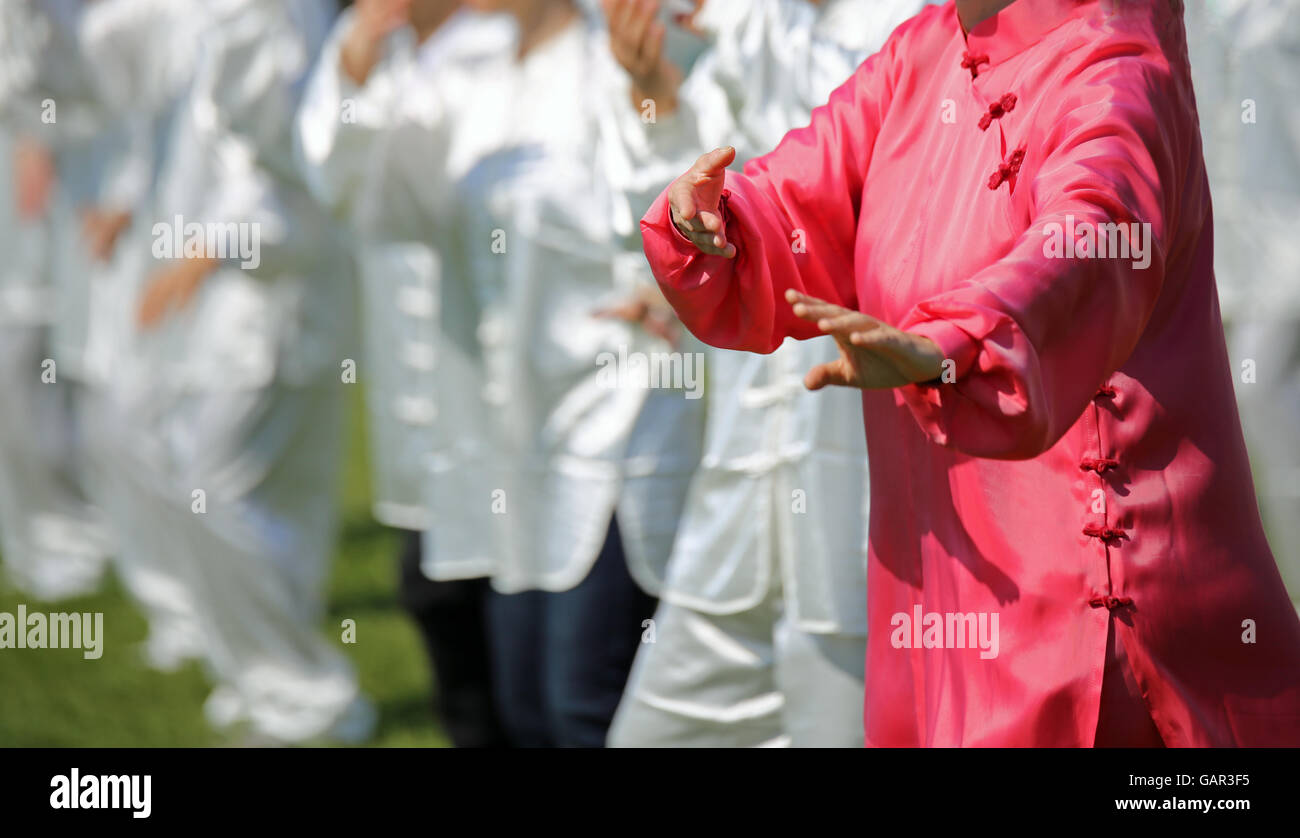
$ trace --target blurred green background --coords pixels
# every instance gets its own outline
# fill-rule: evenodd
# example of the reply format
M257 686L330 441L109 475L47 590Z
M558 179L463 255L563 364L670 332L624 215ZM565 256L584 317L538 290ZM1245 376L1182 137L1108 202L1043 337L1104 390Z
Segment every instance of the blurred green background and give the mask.
M241 745L240 734L224 736L209 729L201 710L210 687L200 667L194 663L175 673L160 673L145 666L141 653L147 625L110 574L99 594L46 606L15 591L4 578L0 564L0 612L14 613L21 602L31 611L104 612L104 654L98 660L85 660L80 649L0 649L0 747L29 746L144 747ZM351 387L350 423L342 492L342 526L333 564L328 616L322 629L352 660L359 673L363 691L374 701L381 716L372 746L447 746L448 742L432 716L430 676L418 634L396 602L398 535L371 518L364 407L361 387ZM356 644L342 644L340 622L349 618L356 621Z

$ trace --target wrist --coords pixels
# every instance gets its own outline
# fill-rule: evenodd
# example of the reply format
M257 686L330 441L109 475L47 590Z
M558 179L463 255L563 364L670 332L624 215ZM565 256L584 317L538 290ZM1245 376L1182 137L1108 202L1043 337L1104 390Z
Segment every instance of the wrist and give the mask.
M367 28L354 27L345 38L341 46L339 55L341 68L351 81L359 86L364 85L379 57L382 39Z
M675 91L666 93L655 91L651 89L646 89L634 84L631 92L632 104L638 111L643 110L647 101L653 102L656 116L668 116L674 114L678 107L678 101Z
M671 62L665 59L660 61L657 67L651 72L632 78L632 91L638 108L645 99L652 99L655 103L657 112L666 115L675 112L678 106L678 91L683 80L681 71Z

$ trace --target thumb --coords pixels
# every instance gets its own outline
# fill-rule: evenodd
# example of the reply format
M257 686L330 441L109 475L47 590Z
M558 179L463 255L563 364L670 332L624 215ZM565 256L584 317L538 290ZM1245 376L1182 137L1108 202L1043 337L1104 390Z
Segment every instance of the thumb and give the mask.
M711 151L700 157L696 164L697 171L701 174L714 177L723 175L727 166L734 162L736 155L736 148L728 146Z
M594 309L591 313L594 317L606 319L615 319L633 322L638 322L646 316L648 306L644 302L637 300L627 300L619 303Z
M833 361L817 365L810 369L805 378L804 382L806 389L813 391L819 390L829 385L852 386L853 382L848 370L847 365L841 358Z

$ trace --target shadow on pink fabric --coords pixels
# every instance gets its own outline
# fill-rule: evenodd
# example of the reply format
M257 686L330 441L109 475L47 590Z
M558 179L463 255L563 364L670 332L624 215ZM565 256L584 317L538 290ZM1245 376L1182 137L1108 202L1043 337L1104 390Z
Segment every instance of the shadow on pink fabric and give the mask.
M1300 627L1263 534L1235 403L1212 269L1213 225L1179 2L1019 0L963 35L953 4L929 8L903 25L799 131L728 179L724 207L734 260L701 254L675 229L664 194L642 221L646 254L665 293L693 334L716 346L770 353L785 337L812 338L817 328L794 317L782 294L790 288L869 314L937 342L950 362L951 380L863 393L871 473L866 740L877 746L1090 746L1097 732L1109 630L1114 630L1161 741L1170 746L1300 746ZM962 634L982 614L999 616L995 657ZM918 605L927 618L913 642L890 627Z

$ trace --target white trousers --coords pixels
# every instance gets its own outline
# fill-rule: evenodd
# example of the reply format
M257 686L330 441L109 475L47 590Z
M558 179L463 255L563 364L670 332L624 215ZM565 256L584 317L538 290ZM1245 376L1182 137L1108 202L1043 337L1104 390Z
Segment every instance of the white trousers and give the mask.
M610 747L862 747L866 636L809 633L799 630L783 615L780 585L775 585L768 598L757 607L735 615L708 614L665 602L657 609L652 643L647 631L607 739Z
M343 385L327 376L325 381L310 387L269 386L261 389L200 391L170 397L164 409L150 412L143 403L126 409L127 415L143 417L135 432L150 435L153 446L142 440L140 461L152 463L151 478L121 483L130 496L116 507L126 526L132 518L152 521L148 537L134 540L136 555L123 557L123 575L133 593L145 592L148 616L164 620L162 631L196 631L201 654L217 686L204 709L216 727L247 726L255 738L283 742L331 739L360 742L373 728L373 711L360 695L355 672L339 648L320 633L326 578L335 537L339 468L342 455ZM157 594L177 589L181 607L170 613L158 607Z
M83 489L78 456L80 449L75 410L81 390L69 377L50 365L50 329L39 324L0 323L0 549L10 581L26 594L47 601L86 594L98 588L109 549L108 535L98 513L88 504Z
M193 600L183 574L184 566L175 559L175 551L163 541L171 530L161 526L161 517L170 506L173 493L156 460L143 457L138 449L139 431L132 424L136 420L112 401L112 393L97 385L88 386L82 414L86 417L89 487L92 499L105 514L114 533L117 549L113 555L113 568L131 599L145 615L149 631L143 650L145 661L155 669L172 672L188 661L203 659L204 647Z
M1300 318L1283 316L1275 318L1256 317L1237 321L1230 330L1232 356L1236 367L1235 383L1245 438L1250 451L1258 498L1269 543L1291 597L1300 608ZM1255 374L1254 382L1243 381L1242 362L1253 361Z

